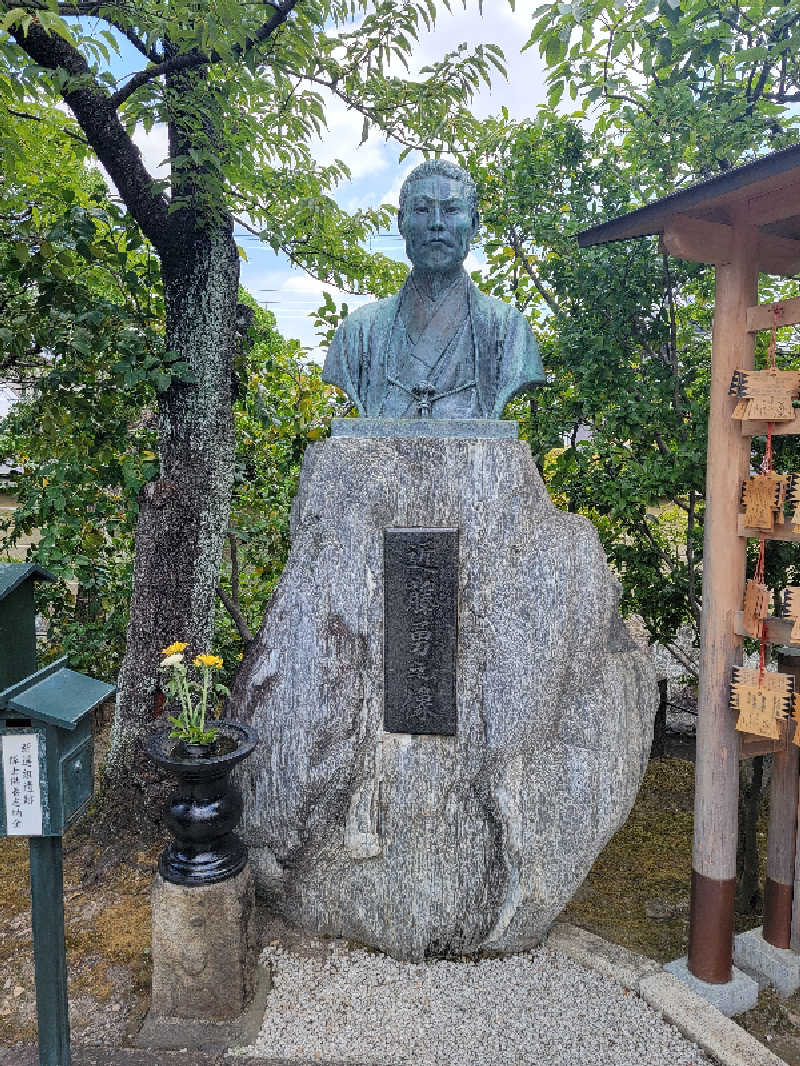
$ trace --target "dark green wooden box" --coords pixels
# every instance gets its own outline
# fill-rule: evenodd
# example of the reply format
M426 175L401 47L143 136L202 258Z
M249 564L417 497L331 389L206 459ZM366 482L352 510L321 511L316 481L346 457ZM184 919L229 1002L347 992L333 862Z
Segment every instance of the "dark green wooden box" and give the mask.
M0 693L0 745L3 737L17 738L35 736L38 750L38 772L42 819L41 836L57 836L86 809L93 792L93 720L91 712L113 694L114 687L66 668L66 659L61 659ZM0 835L17 832L8 822L6 764L4 759L0 773L3 778L0 790Z
M66 657L36 672L36 644L33 581L54 577L34 564L0 564L0 755L0 834L57 836L86 809L93 791L93 721L91 712L113 694L116 688L66 668ZM29 801L34 793L41 803L30 802L41 812L41 832L27 833L20 833L19 822L9 823L9 803ZM36 773L32 764L21 764L19 752L36 749ZM30 780L31 794L24 792ZM38 775L38 789L32 789Z

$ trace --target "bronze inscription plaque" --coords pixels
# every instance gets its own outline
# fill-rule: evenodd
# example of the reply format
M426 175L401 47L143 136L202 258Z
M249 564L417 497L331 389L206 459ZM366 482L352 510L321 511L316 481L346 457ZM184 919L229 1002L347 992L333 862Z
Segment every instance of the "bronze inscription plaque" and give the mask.
M384 652L385 674L384 729L391 732L422 734L455 735L457 722L455 684L456 676L458 548L458 529L397 528L384 530Z

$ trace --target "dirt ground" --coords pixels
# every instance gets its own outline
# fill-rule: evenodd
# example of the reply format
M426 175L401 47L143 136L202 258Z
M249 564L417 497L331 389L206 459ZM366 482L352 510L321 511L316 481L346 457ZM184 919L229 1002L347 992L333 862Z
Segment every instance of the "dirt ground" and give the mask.
M81 827L68 833L64 840L65 906L72 1039L76 1045L129 1046L150 1004L150 889L161 844L117 848L114 863L106 864L97 844ZM668 758L651 763L629 820L601 854L586 881L564 913L563 918L658 961L667 961L687 953L694 765L685 759ZM27 841L0 838L0 1048L35 1040L35 1011ZM754 1009L736 1020L791 1066L800 1066L800 992L786 1001L765 990ZM739 929L760 925L760 914L738 919ZM762 833L761 850L764 854L767 843Z
M651 761L629 820L600 854L589 875L561 917L607 939L663 963L685 955L688 948L689 902L693 824L694 763L682 757ZM788 999L781 999L772 989L761 992L756 1008L734 1019L791 1066L800 1066L800 991ZM761 925L761 913L736 916L737 933ZM766 817L759 822L759 853L764 867L766 852Z

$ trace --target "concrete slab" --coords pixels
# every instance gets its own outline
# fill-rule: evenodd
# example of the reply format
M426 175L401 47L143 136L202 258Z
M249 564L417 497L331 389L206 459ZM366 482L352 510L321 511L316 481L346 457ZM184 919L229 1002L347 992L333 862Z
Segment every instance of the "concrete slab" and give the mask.
M640 979L649 974L661 972L662 966L653 960L612 943L588 931L567 923L556 922L548 937L546 946L566 955L575 961L620 983L628 989L637 990Z
M213 1022L162 1017L149 1011L134 1041L136 1048L185 1050L190 1049L201 1049L206 1052L217 1052L248 1046L255 1041L263 1022L268 995L271 988L271 974L269 968L259 963L256 969L254 995L248 1007L239 1017L228 1021Z
M786 1066L783 1061L723 1013L702 994L708 988L726 989L730 996L730 986L711 986L692 978L700 988L699 992L670 971L681 963L683 972L689 977L685 959L662 967L654 961L614 945L591 933L566 923L556 923L546 942L547 946L567 954L577 962L614 980L638 994L684 1035L700 1047L721 1066ZM739 996L739 1010L755 1005L758 992L758 982L736 970L737 981L733 992L746 992L747 1003Z
M734 942L734 961L738 967L754 977L761 986L772 985L781 997L789 997L800 987L800 955L789 949L778 948L764 940L761 927L736 935Z
M693 1041L724 1066L786 1066L783 1061L738 1025L672 973L662 972L644 977L640 982L638 991L645 1001L679 1029L684 1036ZM756 982L748 979L753 986L757 987Z
M759 991L758 982L734 966L731 980L724 984L711 984L698 979L688 969L687 956L664 965L664 969L705 1000L710 1003L725 1016L730 1017L751 1009L756 1005Z

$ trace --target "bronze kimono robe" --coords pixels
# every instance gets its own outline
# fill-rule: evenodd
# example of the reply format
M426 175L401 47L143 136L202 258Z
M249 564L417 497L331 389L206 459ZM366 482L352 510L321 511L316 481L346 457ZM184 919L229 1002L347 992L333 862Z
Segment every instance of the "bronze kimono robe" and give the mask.
M410 275L398 295L365 305L350 314L335 333L323 369L323 380L344 390L357 407L362 417L417 417L420 408L419 385L427 395L431 418L499 418L509 398L545 379L535 339L524 316L511 305L483 294L464 273L437 302L426 307ZM410 322L427 320L427 324L416 337Z

